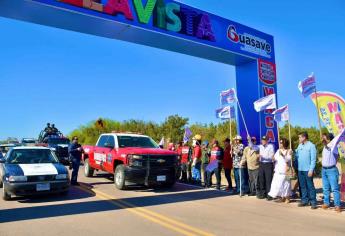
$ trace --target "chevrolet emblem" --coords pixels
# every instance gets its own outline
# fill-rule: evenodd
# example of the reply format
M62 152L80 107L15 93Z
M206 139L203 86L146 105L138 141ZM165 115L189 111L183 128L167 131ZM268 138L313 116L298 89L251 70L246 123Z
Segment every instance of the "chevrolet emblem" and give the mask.
M157 162L161 164L167 162L163 159L158 159Z

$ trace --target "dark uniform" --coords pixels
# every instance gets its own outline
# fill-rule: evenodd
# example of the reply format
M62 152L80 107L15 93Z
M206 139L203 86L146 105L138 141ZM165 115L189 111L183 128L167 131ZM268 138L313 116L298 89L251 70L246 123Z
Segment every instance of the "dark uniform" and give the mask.
M81 145L77 143L71 143L69 146L68 150L71 164L72 164L72 169L71 184L77 184L77 180L78 174L81 158L83 151L77 149L81 148Z

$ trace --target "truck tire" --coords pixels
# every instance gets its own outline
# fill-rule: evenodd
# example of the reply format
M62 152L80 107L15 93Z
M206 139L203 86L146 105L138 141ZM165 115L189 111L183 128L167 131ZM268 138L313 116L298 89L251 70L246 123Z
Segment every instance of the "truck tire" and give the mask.
M5 186L3 186L2 197L3 200L7 201L11 200L11 195L7 193Z
M84 167L84 175L87 177L92 177L94 173L94 169L90 166L89 159L85 159L84 164L85 162Z
M125 166L122 164L121 164L116 167L114 175L114 183L116 188L120 190L124 190L126 189L125 180Z

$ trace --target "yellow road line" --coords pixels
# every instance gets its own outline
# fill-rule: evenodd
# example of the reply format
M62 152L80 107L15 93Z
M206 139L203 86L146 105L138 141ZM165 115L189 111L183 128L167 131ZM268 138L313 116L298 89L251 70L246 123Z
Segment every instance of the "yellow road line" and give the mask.
M123 200L118 199L114 199L113 196L109 195L98 190L93 190L95 189L90 190L87 186L83 185L84 186L79 188L85 191L85 190L105 200L109 201L113 204L119 207L123 208L154 222L159 224L165 227L180 233L184 235L196 235L209 236L213 236L213 234L204 231L185 224L165 216L141 207L136 206Z

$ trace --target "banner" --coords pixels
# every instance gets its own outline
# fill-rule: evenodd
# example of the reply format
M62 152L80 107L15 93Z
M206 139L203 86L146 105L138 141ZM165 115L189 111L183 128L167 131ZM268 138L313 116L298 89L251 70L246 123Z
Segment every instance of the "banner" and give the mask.
M276 109L276 95L274 94L272 94L265 97L261 98L258 100L254 102L254 109L258 112L270 109Z
M218 160L213 160L215 161L211 161L206 167L206 171L209 172L213 172L217 167L218 169L219 165Z
M319 111L320 117L326 127L328 131L336 136L340 134L345 127L345 101L342 97L337 94L330 92L319 92L311 94L311 99L316 106L316 98L317 96L319 107ZM342 200L345 201L345 159L344 161L345 153L345 143L340 141L339 148L339 154L342 160L340 160L342 164L342 173L341 192Z
M225 106L227 107L221 108L216 110L216 118L219 118L223 120L230 119L235 119L235 108L230 106Z
M223 106L227 105L231 105L235 103L236 103L237 99L236 98L236 92L234 88L231 88L231 89L224 91L223 90L220 94L221 105Z
M288 121L289 119L289 112L288 105L284 105L286 106L280 108L276 110L272 113L274 116L274 120L278 122L284 121Z
M300 81L298 84L298 88L304 97L306 97L310 95L316 91L316 82L315 77L312 73L311 75L307 77L308 78L303 81Z

